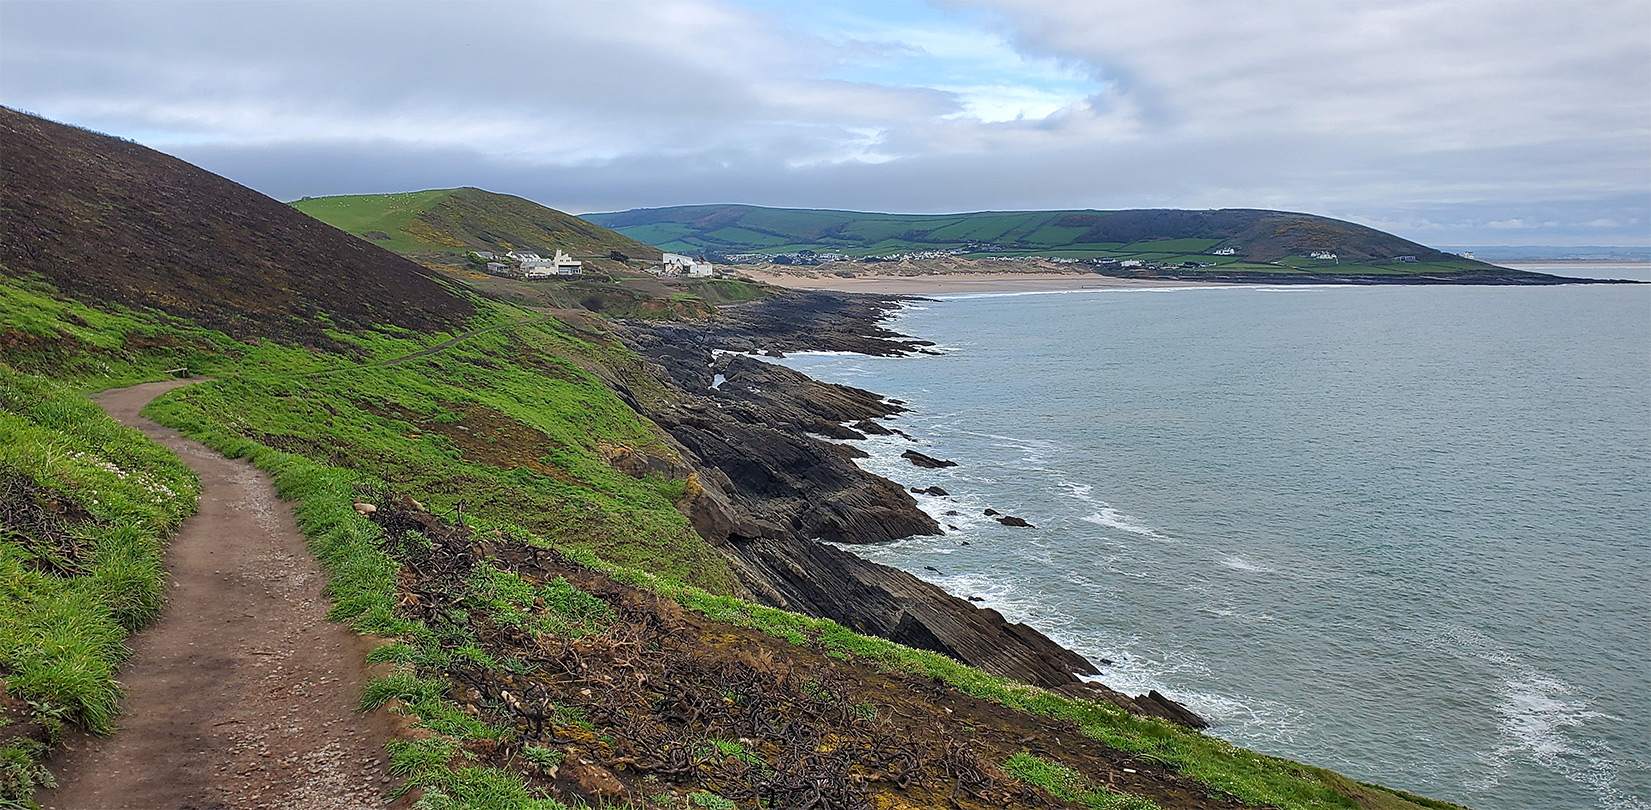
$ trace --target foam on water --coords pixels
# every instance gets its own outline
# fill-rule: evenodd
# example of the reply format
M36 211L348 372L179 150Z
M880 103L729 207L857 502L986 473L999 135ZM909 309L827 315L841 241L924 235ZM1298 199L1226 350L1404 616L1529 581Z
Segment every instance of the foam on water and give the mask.
M1599 331L1646 311L1646 290L1302 288L1168 289L1188 296L1121 296L1110 290L948 296L924 309L902 309L893 320L900 331L958 347L947 355L900 358L804 357L779 361L824 380L838 379L904 401L912 409L889 423L914 437L874 436L855 444L871 454L855 463L908 487L943 486L952 496L914 495L947 534L849 550L910 572L1037 628L1099 665L1102 683L1135 695L1155 688L1216 722L1218 737L1485 810L1537 807L1648 810L1651 770L1647 610L1629 582L1651 580L1651 555L1633 539L1650 523L1650 362L1622 347L1647 345L1651 333ZM898 455L907 448L960 462L954 469L917 469ZM1007 528L981 513L987 508L1027 518L1037 529Z

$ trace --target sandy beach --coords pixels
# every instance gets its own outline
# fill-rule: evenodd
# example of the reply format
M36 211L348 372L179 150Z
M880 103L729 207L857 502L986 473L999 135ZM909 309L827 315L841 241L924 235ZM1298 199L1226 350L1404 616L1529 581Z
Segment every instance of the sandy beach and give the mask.
M1003 273L981 272L937 273L917 275L863 275L848 277L827 274L807 276L742 269L745 275L762 282L794 289L912 295L930 295L975 292L1014 292L1122 288L1152 288L1202 286L1219 286L1208 282L1117 278L1088 273Z

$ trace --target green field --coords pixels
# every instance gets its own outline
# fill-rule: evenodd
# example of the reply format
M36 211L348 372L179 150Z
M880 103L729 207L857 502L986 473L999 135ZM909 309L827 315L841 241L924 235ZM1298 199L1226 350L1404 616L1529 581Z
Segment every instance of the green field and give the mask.
M785 254L806 250L843 253L851 257L890 256L921 251L952 251L974 256L1048 257L1100 260L1135 259L1183 272L1183 264L1220 265L1228 272L1294 275L1309 269L1333 274L1381 276L1499 272L1499 268L1440 252L1357 224L1303 214L1248 210L1190 211L1056 211L910 215L717 205L651 209L584 215L587 219L667 250L686 252ZM1340 254L1341 262L1310 259L1309 253L1328 250ZM1217 248L1232 248L1234 255L1214 255ZM1399 262L1400 256L1416 256L1417 262Z
M290 204L295 208L326 223L385 248L404 254L461 254L479 249L499 253L525 249L548 256L558 248L578 258L605 258L614 250L634 259L658 260L660 250L579 218L518 197L469 188L396 193L305 198ZM668 236L668 227L649 234L651 240Z

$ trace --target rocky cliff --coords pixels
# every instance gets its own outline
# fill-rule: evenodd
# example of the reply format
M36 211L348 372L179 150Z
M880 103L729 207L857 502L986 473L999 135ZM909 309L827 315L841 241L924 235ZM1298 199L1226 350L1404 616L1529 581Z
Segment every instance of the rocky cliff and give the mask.
M874 563L828 543L877 543L919 534L940 534L940 529L900 485L861 470L852 460L863 452L837 441L895 430L880 422L906 411L902 404L863 390L816 381L795 371L745 355L810 350L854 351L885 356L917 351L930 344L902 337L876 324L899 299L839 294L789 292L736 308L727 308L705 323L625 322L621 334L675 395L656 404L641 403L645 413L672 436L695 465L697 487L683 503L696 528L727 555L746 590L765 604L833 620L857 631L944 654L987 671L1065 693L1101 698L1138 713L1203 727L1196 715L1155 693L1134 699L1080 678L1099 673L1091 663L1027 625L1009 622L995 610L980 608L906 572Z

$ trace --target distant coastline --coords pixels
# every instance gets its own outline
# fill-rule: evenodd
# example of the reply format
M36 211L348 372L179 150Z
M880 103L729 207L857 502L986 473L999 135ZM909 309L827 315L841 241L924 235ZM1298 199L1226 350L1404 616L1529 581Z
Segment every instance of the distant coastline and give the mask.
M939 272L916 275L867 275L843 276L827 273L808 275L751 270L744 273L757 281L791 289L891 295L923 295L980 292L1024 292L1099 289L1227 286L1214 282L1120 278L1088 273Z

